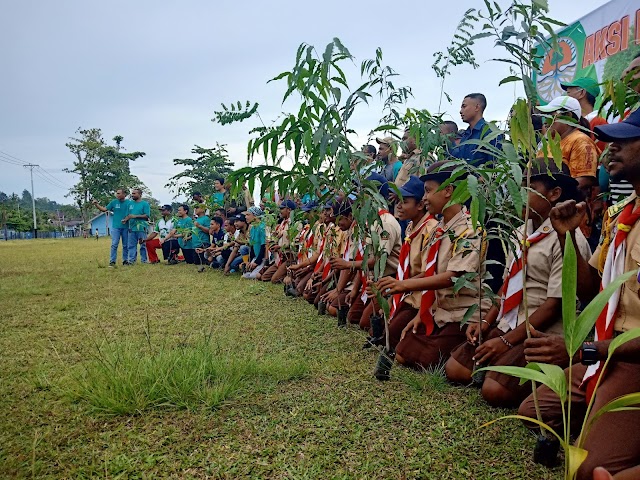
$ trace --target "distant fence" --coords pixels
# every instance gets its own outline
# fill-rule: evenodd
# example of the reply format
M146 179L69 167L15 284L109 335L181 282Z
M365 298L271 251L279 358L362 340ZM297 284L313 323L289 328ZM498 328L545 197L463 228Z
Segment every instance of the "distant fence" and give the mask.
M37 238L47 239L58 238L68 238L81 237L83 234L73 231L64 232L56 231L37 231ZM34 237L32 232L16 232L12 231L6 232L6 237L4 231L0 231L0 241L17 240L24 240L33 239Z

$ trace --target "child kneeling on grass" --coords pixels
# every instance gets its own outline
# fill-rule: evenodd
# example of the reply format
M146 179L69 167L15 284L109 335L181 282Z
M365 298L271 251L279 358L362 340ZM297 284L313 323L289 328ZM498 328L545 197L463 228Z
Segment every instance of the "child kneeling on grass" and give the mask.
M376 284L384 295L401 294L424 290L418 314L404 329L396 349L396 361L401 364L417 368L429 368L447 359L451 351L465 339L465 327L460 323L469 308L479 303L479 290L464 287L454 293L454 279L466 273L477 273L482 259L482 232L473 229L471 220L462 204L447 205L451 199L455 188L454 182L441 189L441 185L450 177L456 165L442 160L428 167L427 174L420 178L424 183L425 194L424 198L429 214L442 217L430 233L426 245L426 269L421 277L404 280L385 278ZM482 309L484 315L490 306L490 299L484 297L480 308L476 309L468 322L478 322Z
M535 329L549 333L562 334L562 273L563 257L559 239L549 220L550 211L557 203L568 200L579 200L578 182L570 176L568 167L563 164L560 171L552 159L539 158L533 166L531 178L531 189L528 193L530 213L526 237L524 225L515 232L517 236L516 242L520 245L526 241L528 245L526 277L529 322ZM515 256L512 252L507 259L503 285L498 293L502 300L500 306L494 306L481 322L470 325L466 334L467 340L452 352L446 366L446 373L449 380L456 383L470 384L474 366L501 365L526 367L523 342L527 338L523 297L522 252L519 248ZM498 407L516 407L532 390L528 383L521 385L517 377L488 371L482 383L482 396L490 405ZM577 230L576 239L579 254L587 260L590 256L589 244L583 234ZM485 341L479 345L479 329Z

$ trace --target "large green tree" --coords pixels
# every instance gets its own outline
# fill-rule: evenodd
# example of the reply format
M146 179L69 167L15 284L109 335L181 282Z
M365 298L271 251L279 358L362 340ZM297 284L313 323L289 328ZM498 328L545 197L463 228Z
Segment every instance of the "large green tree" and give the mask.
M184 168L181 172L171 177L166 185L166 187L171 189L177 196L181 194L189 195L194 191L198 191L205 195L210 195L213 191L213 184L215 179L221 177L225 177L232 172L233 163L229 158L227 149L225 144L217 144L212 148L204 148L196 145L191 151L197 158L173 159L173 164Z
M145 155L144 152L137 151L125 153L122 146L123 136L117 136L113 137L114 145L107 144L102 137L102 131L96 127L91 129L81 129L77 131L78 137L72 137L66 145L75 157L73 167L64 171L77 174L80 178L71 190L69 194L81 210L82 218L86 220L86 214L91 207L90 202L93 197L103 204L113 196L115 190L122 187L130 189L136 187L146 189L139 178L131 173L130 163Z

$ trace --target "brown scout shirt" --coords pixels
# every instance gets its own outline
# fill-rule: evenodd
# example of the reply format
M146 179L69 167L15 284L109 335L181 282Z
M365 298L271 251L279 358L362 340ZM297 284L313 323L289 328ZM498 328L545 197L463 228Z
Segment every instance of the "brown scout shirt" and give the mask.
M623 284L614 326L614 332L625 332L635 328L640 328L640 284L637 278L634 276ZM625 272L638 270L640 266L640 222L636 222L626 237L626 245ZM631 202L635 203L635 208L640 208L640 200L634 192L628 199L609 208L608 212L611 221L607 224L611 233L616 223L615 220L626 205ZM604 263L604 259L599 257L604 254L601 242L588 263L598 270ZM613 238L610 248L613 248Z
M411 175L417 175L419 166L423 163L421 152L419 149L413 151L411 156L403 161L402 165L394 182L397 187L399 188L403 186L407 183Z
M528 250L527 257L527 274L526 281L529 318L548 298L562 298L562 278L563 254L557 234L551 225L551 221L548 217L542 224L538 230L548 234L545 238L531 245ZM576 241L578 245L578 252L586 261L590 258L591 252L587 241L582 232L576 230ZM547 327L544 332L563 335L563 324L561 315L555 323ZM525 322L525 313L524 302L520 303L518 314L518 326ZM511 331L507 321L504 318L498 322L497 327L504 332ZM507 256L504 280L507 276L509 268L514 257L513 252ZM522 241L524 237L524 225L517 229L518 241ZM531 235L533 227L530 220L529 235Z
M409 256L410 260L410 271L408 277L409 279L424 273L427 257L428 248L426 248L431 233L438 223L438 221L432 218L427 223L420 233L413 239L411 243ZM403 300L407 304L416 309L420 308L422 293L421 291L415 291L408 294ZM410 236L413 230L413 224L408 224L406 231L406 238ZM429 215L428 212L418 223L419 226Z
M473 230L471 219L466 212L460 211L448 224L444 225L441 219L438 225L444 230L438 254L436 269L436 274L451 271L459 273L478 272L480 260L480 255L483 241L481 232ZM434 320L437 326L441 328L449 323L461 322L468 309L479 301L479 291L464 287L455 294L453 286L447 288L436 290L436 298L434 308ZM491 300L487 297L483 297L481 307L476 310L469 320L471 322L479 322L481 309L484 317L491 306ZM434 236L436 229L434 228L429 240L429 246L435 241Z

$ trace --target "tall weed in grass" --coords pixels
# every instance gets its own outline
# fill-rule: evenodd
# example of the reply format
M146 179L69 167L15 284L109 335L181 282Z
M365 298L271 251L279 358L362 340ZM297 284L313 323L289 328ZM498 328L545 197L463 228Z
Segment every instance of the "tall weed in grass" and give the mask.
M154 409L215 409L234 396L258 392L282 382L300 378L308 373L308 366L304 359L272 354L262 354L233 347L240 339L231 340L204 334L200 339L193 342L182 342L172 345L166 342L158 346L152 345L147 335L146 340L130 338L104 341L96 345L90 359L71 370L61 387L66 397L72 400L88 404L92 410L109 415L132 415Z

